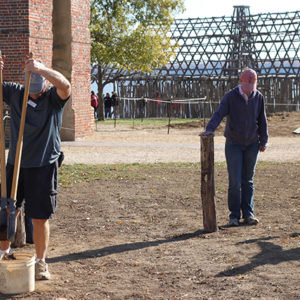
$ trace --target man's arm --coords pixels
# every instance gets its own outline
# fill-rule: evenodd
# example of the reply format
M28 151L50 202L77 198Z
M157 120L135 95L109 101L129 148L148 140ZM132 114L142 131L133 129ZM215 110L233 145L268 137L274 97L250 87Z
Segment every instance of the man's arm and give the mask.
M206 131L209 132L214 132L217 128L225 116L229 114L228 101L228 94L226 94L221 101L219 106L212 116L206 127Z
M41 63L31 58L30 58L26 60L25 65L25 71L29 71L40 74L44 77L57 88L57 93L61 99L65 100L70 96L71 92L71 85L69 81L59 72L52 69L48 68Z
M258 126L258 132L259 136L260 148L259 147L260 152L264 152L265 151L267 147L268 137L268 126L266 114L264 99L263 95L262 98L262 102L260 112L258 116L257 122Z

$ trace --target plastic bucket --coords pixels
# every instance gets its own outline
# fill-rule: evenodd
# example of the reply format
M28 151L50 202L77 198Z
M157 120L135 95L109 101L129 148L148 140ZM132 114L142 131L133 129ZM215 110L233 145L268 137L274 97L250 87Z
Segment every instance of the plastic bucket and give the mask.
M15 259L4 260L0 260L0 293L5 294L16 294L34 291L35 287L35 255L28 253L14 253Z

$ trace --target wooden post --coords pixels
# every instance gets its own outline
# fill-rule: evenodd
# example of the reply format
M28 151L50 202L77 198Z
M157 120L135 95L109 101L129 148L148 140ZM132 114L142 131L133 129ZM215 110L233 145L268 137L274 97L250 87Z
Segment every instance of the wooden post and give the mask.
M171 117L171 108L172 110L171 106L172 100L169 100L168 105L167 109L168 107L168 129L167 133L169 134L170 129Z
M133 124L132 128L134 129L135 121L134 123L135 119L135 115L136 105L136 100L133 100Z
M25 219L24 212L24 207L23 205L20 209L20 212L17 218L17 221L15 237L13 242L12 243L12 247L20 248L25 246L26 244L26 235L24 217Z
M215 205L214 198L215 193L214 182L214 139L212 134L208 136L200 136L201 144L201 194L203 214L203 219L204 231L209 232L215 232L218 230L217 226Z

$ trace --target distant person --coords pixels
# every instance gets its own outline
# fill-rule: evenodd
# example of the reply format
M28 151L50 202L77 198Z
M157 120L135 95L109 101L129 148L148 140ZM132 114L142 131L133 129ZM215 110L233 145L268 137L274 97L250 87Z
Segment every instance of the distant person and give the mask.
M117 97L118 97L116 92L114 90L111 97L112 102L111 100L112 106L117 106L118 105L118 101Z
M105 118L111 118L112 114L111 115L112 100L109 93L106 93L106 96L104 98L105 116Z
M257 73L248 67L242 71L240 78L240 85L225 94L218 109L212 116L206 128L206 131L199 135L212 135L224 117L228 117L224 134L226 138L225 153L229 180L228 197L228 205L230 213L229 222L229 226L238 226L240 223L241 213L244 220L244 224L251 225L256 225L260 222L254 215L254 175L259 151L264 152L267 146L268 136L267 120L266 117L264 99L263 95L256 89L257 81Z
M94 118L97 119L98 113L97 115L98 105L98 98L95 94L93 90L91 93L91 103L90 103L94 110Z
M181 109L181 106L183 106L179 103L173 103L171 104L173 116L175 117L179 117Z
M117 116L117 109L119 102L118 104L117 94L114 90L112 94L111 100L113 111L113 117L116 118Z
M158 92L155 97L156 101L153 103L155 103L156 113L155 117L160 117L158 118L162 117L162 109L161 96Z

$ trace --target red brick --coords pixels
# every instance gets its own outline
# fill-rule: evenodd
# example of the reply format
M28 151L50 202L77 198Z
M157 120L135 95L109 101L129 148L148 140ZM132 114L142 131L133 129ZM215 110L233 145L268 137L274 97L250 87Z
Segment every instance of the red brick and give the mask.
M52 23L52 19L53 1L45 0L16 0L12 1L0 0L0 48L5 58L5 63L6 67L3 72L3 77L5 81L12 81L24 83L24 61L29 52L33 52L34 57L42 61L48 67L52 67L52 50L53 46ZM93 111L90 106L90 36L88 28L90 17L90 0L71 0L71 27L72 40L71 44L72 58L72 72L71 76L72 92L72 109L74 112L73 120L74 119L73 129L75 129L75 139L83 136L92 134L94 127Z

